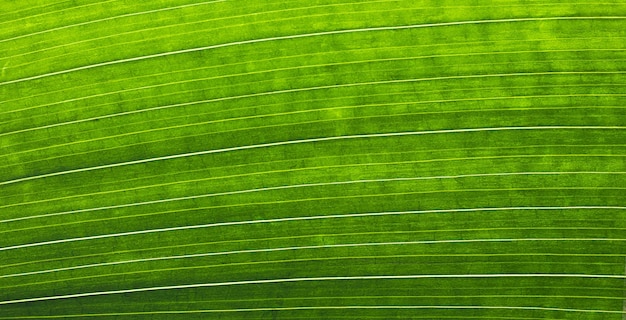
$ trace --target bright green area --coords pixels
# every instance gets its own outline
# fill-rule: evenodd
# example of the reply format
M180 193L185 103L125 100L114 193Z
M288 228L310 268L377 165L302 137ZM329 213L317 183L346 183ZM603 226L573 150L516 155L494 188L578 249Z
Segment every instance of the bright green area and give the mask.
M625 319L626 310L626 1L419 0L157 1L0 1L0 319Z

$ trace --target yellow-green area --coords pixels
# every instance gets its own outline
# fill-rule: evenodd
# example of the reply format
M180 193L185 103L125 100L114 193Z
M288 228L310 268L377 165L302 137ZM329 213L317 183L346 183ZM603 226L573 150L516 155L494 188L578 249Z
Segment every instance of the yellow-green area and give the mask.
M0 0L0 319L452 319L626 319L626 1L470 0L170 0L148 1L105 0Z

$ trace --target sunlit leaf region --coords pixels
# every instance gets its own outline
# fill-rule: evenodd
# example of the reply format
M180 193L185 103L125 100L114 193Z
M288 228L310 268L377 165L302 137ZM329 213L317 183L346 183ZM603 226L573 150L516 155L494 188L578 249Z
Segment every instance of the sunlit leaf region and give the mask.
M150 319L359 320L419 319L538 320L545 319L626 320L626 0L539 0L0 0L0 320L39 319L146 320Z

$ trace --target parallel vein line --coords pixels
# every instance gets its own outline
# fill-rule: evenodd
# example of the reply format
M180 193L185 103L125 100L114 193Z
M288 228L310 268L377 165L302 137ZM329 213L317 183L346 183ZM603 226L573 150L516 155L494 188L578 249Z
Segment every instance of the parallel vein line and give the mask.
M420 131L367 134L326 137L284 141L252 145L224 148L172 155L104 165L77 169L27 177L1 182L0 185L7 185L27 181L75 173L146 163L158 161L175 159L208 154L212 154L245 150L297 144L341 140L368 138L408 136L435 134L481 132L508 131L515 130L621 130L626 129L624 126L528 126L526 127L501 127L479 128L450 129L442 130Z
M5 247L1 247L0 251L5 251L31 247L41 246L98 239L111 238L135 235L155 233L176 231L208 228L229 226L259 224L276 223L294 221L353 218L379 216L402 215L417 214L440 213L476 212L485 211L504 211L535 210L594 210L598 209L607 210L626 210L626 207L618 206L572 206L550 207L516 207L482 208L450 209L419 210L415 211L385 212L363 213L311 216L282 218L239 221L223 222L206 224L143 230L109 234L105 234L75 238L62 239L42 242L24 244Z
M626 239L604 238L500 238L498 239L458 239L436 240L408 241L383 242L371 243L355 243L324 245L284 247L215 252L171 256L167 256L130 260L100 263L81 265L69 267L28 272L4 275L0 275L0 279L50 273L73 270L118 265L137 263L155 261L174 260L218 256L258 253L320 249L345 248L365 247L388 246L400 246L426 244L447 244L470 243L507 242L569 242L573 241L578 242L611 241L626 241Z
M93 20L60 27L44 30L28 34L17 36L11 38L1 39L0 43L11 41L28 37L38 35L70 28L75 27L83 26L96 23L113 20L121 18L136 16L154 13L179 9L190 7L203 5L227 1L228 0L216 0L212 1L208 1L183 5L172 7L151 10L147 11L124 14L116 16Z
M164 182L121 189L117 189L78 194L60 197L43 199L9 204L0 206L0 209L11 207L37 204L55 201L72 199L100 195L165 187L175 185L204 182L208 181L247 177L284 173L289 173L327 169L350 168L400 165L424 163L438 163L460 161L473 161L495 159L550 158L586 158L601 157L606 158L615 157L617 158L626 157L626 154L550 154L528 155L513 155L491 156L452 158L441 158L418 160L414 160L391 162L379 162L357 163L336 165L312 166L298 168L258 171L225 175L218 175L205 178L201 178ZM592 172L595 174L620 174L620 172ZM11 196L0 197L0 199L11 197ZM558 172L566 174L569 172ZM19 194L23 196L26 194Z
M0 220L0 223L12 222L47 217L57 216L80 213L107 210L148 205L190 200L215 197L245 194L270 191L281 190L327 186L395 182L439 180L470 178L491 177L495 177L545 175L610 175L614 174L619 175L626 174L626 172L604 172L592 171L554 172L539 171L535 172L506 172L490 173L468 174L437 176L405 177L393 178L368 179L325 182L286 185L229 191L163 199L148 201L128 203L124 204L89 208L30 216L11 219ZM2 208L19 206L19 203L2 207Z
M236 281L205 283L151 287L106 291L92 292L62 295L20 299L14 300L0 301L0 305L16 304L23 303L87 297L156 291L186 289L231 286L263 284L289 283L302 282L335 281L381 280L420 279L465 279L506 278L570 278L593 279L626 279L625 275L597 274L564 274L559 274L430 274L408 275L382 275L360 276L339 276L317 277L289 278ZM603 311L613 313L622 313L621 309L620 311Z
M119 79L113 79L108 82L110 84L135 80L135 82L141 79L184 73L228 67L240 66L246 63L254 63L278 61L288 60L320 55L320 53L306 53L304 54L299 54L252 60L248 60L244 62L231 63L199 67L180 69L154 73L146 75L130 76ZM600 37L581 37L577 38L568 37L564 38L552 38L548 39L542 38L521 40L477 41L468 41L451 44L416 45L394 46L385 46L384 49L401 49L423 47L442 47L466 45L481 43L490 43L513 42L517 43L522 42L537 42L541 41L545 42L565 40L571 41L576 40L593 40L604 39ZM364 52L376 50L373 48L361 48L357 49L349 49L337 51L333 51L325 54L332 54L336 55L341 53L356 52ZM54 93L59 93L68 91L68 87L39 94L28 97L28 98L45 96ZM48 105L38 105L30 107L1 112L3 114L28 110L43 107ZM71 90L95 87L97 84L85 84L71 87ZM604 49L594 49L600 51L608 51L621 50L618 48L608 48ZM562 50L571 51L567 49L551 49L544 52L559 52ZM7 102L19 101L27 98L22 97L4 101ZM585 48L581 50L595 50L590 48ZM575 51L578 49L570 49Z
M110 61L89 65L54 72L2 82L1 81L0 86L17 83L59 75L84 70L124 63L162 57L187 53L210 50L220 48L241 45L302 38L362 32L369 32L438 27L478 24L501 23L544 21L583 20L621 20L626 19L624 16L597 16L595 17L554 17L532 18L517 18L505 19L483 20L461 21L423 24L396 26L366 28L328 31L312 33L273 37L240 41L207 46L167 52Z
M151 89L194 82L253 75L294 70L308 69L326 67L378 62L389 62L435 58L460 57L465 57L487 55L500 55L530 53L586 52L591 51L599 52L606 51L612 51L617 52L625 50L623 49L605 48L607 49L575 49L553 50L535 50L513 51L491 52L464 53L452 54L425 55L408 57L361 60L339 62L322 64L318 64L269 69L247 72L226 74L226 75L196 78L189 80L185 80L173 81L120 90L107 92L64 100L52 103L44 104L0 113L1 114L24 111L85 100L100 97L141 90ZM239 65L243 63L234 63L236 64L220 65L219 67ZM214 69L218 66L216 66L200 69ZM5 101L8 102L25 99L24 98ZM223 88L218 86L216 89ZM605 61L608 59L599 59Z

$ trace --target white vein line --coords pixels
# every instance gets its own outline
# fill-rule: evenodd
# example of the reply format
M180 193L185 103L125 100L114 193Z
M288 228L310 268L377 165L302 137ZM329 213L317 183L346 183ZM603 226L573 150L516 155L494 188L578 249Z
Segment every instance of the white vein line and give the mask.
M164 228L133 231L127 232L63 239L17 245L5 247L1 247L0 251L5 251L24 248L90 240L156 233L196 229L230 226L258 224L313 220L328 219L354 218L380 216L420 214L441 213L477 212L482 211L508 211L531 210L595 210L599 209L610 210L626 210L626 207L620 206L575 206L543 207L537 206L535 207L509 207L487 208L446 209L420 210L416 211L382 212L364 213L325 215L269 219L223 222L216 223Z
M320 166L313 166L304 168L297 168L292 170L311 170L323 168L333 168L359 166L372 166L390 164L399 164L441 162L465 160L508 159L515 158L554 157L624 157L626 154L619 154L615 153L611 154L582 153L554 154L545 153L543 154L509 154L501 156L483 156L460 158L436 158L411 161L391 162L380 162L352 163L344 165ZM607 147L618 148L626 145L560 145L530 145L522 147L503 147L494 149L518 150L524 148L555 147L561 148L566 147L588 148ZM146 178L161 178L170 177L174 175L195 173L207 171L205 169L196 169L192 170L185 170L174 173L159 174L147 176L140 178L136 177L104 183L108 185L112 183L137 181ZM145 185L128 189L115 189L94 194L104 194L121 190L136 190L148 187L157 186L165 186L177 183L174 182L167 182L169 183ZM258 171L239 175L217 176L213 179L221 179L227 177L240 177L246 175L272 173L280 172L280 170L272 170L268 171ZM294 162L291 160L276 160L278 161L260 162L253 163L257 165L281 164ZM227 168L232 169L249 168L249 164L240 164L215 167L219 169L223 169ZM412 154L421 154L432 152L432 150L408 152L391 152L395 154L407 155ZM467 151L468 148L453 148L451 149L444 149L445 153L460 151ZM362 153L360 154L350 154L350 156L380 156L376 153ZM324 157L315 157L318 159L337 159L344 156L326 156ZM473 151L480 150L493 150L494 148L469 148ZM20 196L38 194L38 192L30 192L28 193L20 193ZM8 198L14 198L16 195L0 196L0 200ZM66 188L62 190L74 190L82 188L82 184L80 187ZM85 185L90 186L101 185L101 183ZM204 181L204 179L197 179L189 181Z
M397 26L377 27L354 29L339 30L282 36L247 40L193 48L166 52L129 58L110 61L53 72L24 78L1 82L0 86L27 81L89 69L106 66L161 57L181 54L209 50L226 47L266 42L321 36L376 31L386 31L423 28L479 24L518 22L543 21L576 20L621 20L626 19L624 16L602 16L598 17L554 17L532 18L518 18L502 19L461 21Z
M624 320L626 320L626 295L625 298L623 301L622 312L623 310L624 316L621 318ZM625 255L624 260L625 264L624 265L624 273L626 276L626 257ZM626 288L626 279L625 277L624 284L624 288Z
M594 313L607 313L626 314L626 312L598 309L582 309L532 306L490 306L478 305L474 306L468 305L451 305L449 306L443 305L344 305L342 306L313 306L279 307L249 308L225 309L177 310L136 312L118 313L85 314L81 314L50 316L29 316L7 317L0 317L0 319L35 319L64 318L118 316L146 315L161 314L189 314L212 313L223 313L273 311L295 311L318 310L341 310L374 309L378 310L383 309L398 309L402 310L429 309L461 309L516 310L556 311L567 312ZM505 318L508 319L554 319L552 318ZM471 317L474 319L481 319L484 317Z
M73 210L60 212L0 220L0 224L5 223L47 217L106 210L157 204L205 198L234 195L261 192L279 190L316 187L323 186L328 186L358 184L409 181L416 181L437 180L482 177L518 176L531 175L576 175L589 174L606 175L617 174L621 175L626 174L626 172L608 172L586 171L562 172L539 172L513 172L487 173L452 175L390 178L372 179L351 180L328 182L310 183L291 185L286 185L249 189L212 193L148 201L138 202L116 205ZM12 206L18 206L21 204L9 205Z
M75 24L44 30L28 34L13 37L0 40L0 43L24 38L36 35L38 35L70 28L75 27L83 26L95 23L103 22L117 19L121 18L130 17L154 13L173 10L203 5L227 1L228 0L216 0L214 1L209 1L171 7L139 12L124 14L116 16L93 20Z
M28 55L45 51L66 47L73 45L141 33L151 32L155 34L161 32L162 29L167 29L188 27L191 25L204 24L224 20L231 20L249 17L251 16L256 17L260 15L267 15L277 13L282 13L292 11L302 11L321 8L342 6L372 4L383 2L396 2L401 0L377 0L373 1L350 2L290 8L278 10L262 11L258 11L246 14L236 15L220 15L216 18L203 19L173 24L160 24L156 26L140 29L130 29L127 31L115 34L108 34L93 38L87 38L83 40L73 42L69 42L54 46L5 57L9 58ZM246 24L225 24L225 26L207 29L199 29L197 28L192 31L175 33L174 35L167 35L149 38L153 41L168 41L164 39L174 36L182 37L183 36L191 37L199 32L219 32L225 28L247 25ZM16 68L43 62L43 61L66 56L71 53L66 53L54 56L51 56L14 66L11 68ZM269 22L279 23L285 21L295 19L291 15L289 18L273 19L269 20ZM120 45L130 45L136 43L144 42L148 39L146 39L115 44ZM102 47L93 47L87 50L87 52L97 49L101 49L105 50L110 49L110 45ZM372 11L377 13L399 11L403 9L392 9L384 11L378 10ZM330 14L316 14L308 17L326 16ZM195 13L187 16L192 16L196 17L200 14ZM371 11L357 11L360 13L367 13ZM268 20L258 21L261 22L268 22Z
M545 153L543 154L508 154L500 156L482 156L441 158L437 158L391 162L378 161L358 163L352 162L348 164L340 165L335 164L323 166L317 165L292 169L256 171L237 174L222 175L206 178L201 178L189 180L172 181L155 184L149 184L123 189L114 189L97 192L57 198L48 198L40 201L24 202L20 204L31 204L51 200L70 199L84 195L100 195L126 191L134 191L148 188L169 186L172 185L223 179L228 178L252 176L267 174L301 171L307 171L321 169L333 169L349 167L368 167L384 165L403 165L423 163L444 162L449 162L469 160L475 161L482 160L511 159L523 158L554 157L586 157L591 158L596 157L617 158L626 157L626 154L610 153L567 153L555 154ZM88 186L92 187L96 185L100 186L104 184L109 185L113 183L136 181L149 178L163 178L170 177L174 174L170 173L119 180L112 182L90 184L61 189L64 190L75 190ZM249 168L251 164L240 164L215 167L212 168L223 169L229 168L233 170L244 168ZM294 162L291 160L278 160L266 162L257 162L255 165L267 166L273 164L281 164ZM176 172L175 175L206 172L206 169L185 170ZM414 152L393 152L393 154L405 155L430 153L432 150L426 152L422 151ZM362 154L350 154L351 157L364 156L379 156L375 153L366 153ZM316 157L316 159L333 159L342 158L342 156L330 156L326 157ZM15 198L16 194L0 196L0 200L10 198ZM28 192L26 193L20 193L19 196L34 195L40 192ZM587 145L572 145L581 148L598 147L598 145L593 146ZM445 149L446 152L460 151L455 148L453 149ZM537 148L537 146L531 145L522 148ZM615 144L610 147L620 147ZM563 145L558 145L555 147L563 147ZM522 147L516 147L512 149L519 149ZM5 209L6 205L0 207Z
M506 242L550 242L548 241L561 242L577 241L581 242L604 241L626 241L626 239L602 238L498 238L496 239L459 239L437 240L407 241L384 242L372 243L355 243L326 245L304 246L299 246L272 248L241 250L204 253L183 255L158 257L130 260L110 262L81 265L69 267L3 275L0 278L8 278L50 273L73 270L107 266L137 263L155 261L171 260L240 254L289 251L321 249L364 247L416 245L422 244L473 243Z
M502 77L529 76L556 75L573 75L624 74L624 71L552 71L550 72L533 72L469 75L403 79L350 83L301 88L270 91L200 100L147 108L75 120L57 123L41 126L0 133L0 137L9 135L46 129L123 116L153 111L196 105L250 98L293 93L322 90L376 85L391 84L413 83L420 82L446 80L460 80L481 78ZM512 99L550 97L572 97L576 96L585 97L620 97L624 94L563 94L561 95L538 95L503 97ZM56 105L83 99L114 94L125 91L130 91L135 89L124 90L66 100L43 106L49 106ZM448 100L438 100L420 102L421 104L426 103L463 101L463 99L459 100L452 99ZM480 100L495 100L499 97L490 97L481 99L477 98L469 101Z
M95 142L156 132L160 132L210 124L243 121L252 119L271 118L310 113L327 112L335 110L351 110L402 105L407 106L414 106L432 103L452 103L466 101L488 101L545 98L576 97L590 97L594 98L609 97L626 97L622 94L571 94L569 95L548 95L538 96L534 95L524 96L478 98L438 100L410 101L398 103L391 103L341 106L325 108L304 110L226 118L190 123L166 127L160 127L105 136L84 140L79 140L58 144L51 144L41 147L12 152L8 152L0 157L11 157L22 154ZM547 107L532 107L524 108L512 107L504 108L460 109L444 111L419 111L388 115L383 114L337 119L328 119L283 123L268 125L240 127L234 129L206 132L202 134L223 134L256 129L278 128L287 126L319 123L329 123L344 120L363 120L375 118L385 118L401 116L409 116L435 114L440 115L446 114L496 112L520 112L575 109L626 109L626 107L619 105L597 105L591 106ZM73 152L74 156L81 154L87 154L97 151L111 150L130 147L146 143L165 143L173 138L169 137L152 140L147 140L140 143L120 145L120 146L81 152ZM27 143L39 142L66 136L56 136L35 140L23 138L23 142L4 146L7 148L17 146ZM60 156L56 156L20 162L22 165L45 160L49 160L61 158L66 155ZM10 132L4 134L0 133L0 137L26 131L34 131L42 128L37 127ZM175 138L193 138L203 135L201 134L176 136ZM3 165L0 169L15 166L15 164ZM53 127L69 124L67 123L49 125ZM133 124L147 123L152 121L140 121ZM80 122L94 120L92 119L76 120ZM162 118L163 121L174 118ZM213 112L207 114L216 114L221 112Z
M332 63L297 66L278 68L216 76L204 77L178 81L160 83L151 85L101 93L64 100L52 103L39 105L0 113L4 114L42 108L72 102L122 93L187 83L194 82L217 79L222 79L249 75L260 74L293 70L298 70L332 66L337 66L368 63L375 62L386 62L439 58L459 57L489 55L501 55L531 53L557 53L561 52L618 51L622 51L625 49L615 48L606 48L604 49L574 49L552 50L531 50L513 51L491 52L462 53L450 54L428 55L405 57L376 59L347 61ZM241 65L241 63L209 67L201 69L213 69L226 66ZM436 80L441 78L426 78L423 80ZM25 99L23 98L10 100L4 102L8 102ZM587 73L596 74L597 72L583 72L583 74ZM225 87L216 87L213 89L219 89ZM607 61L607 59L599 59L602 61ZM181 72L188 72L188 70L182 70ZM312 86L311 90L318 88ZM172 74L169 71L165 75ZM550 72L556 74L560 74L557 72ZM299 55L289 57L299 57ZM610 74L616 72L606 72ZM441 79L446 79L449 77L444 77ZM337 86L328 86L332 88ZM283 91L275 91L279 93ZM478 64L479 66L484 64Z
M526 127L501 127L452 129L423 131L398 132L388 133L364 134L340 136L327 137L293 140L251 145L209 150L158 157L125 162L104 165L71 170L40 175L27 177L1 182L0 185L7 185L25 181L75 173L138 164L202 155L271 147L297 144L340 140L353 139L404 136L409 136L435 134L457 133L480 132L498 131L521 130L592 130L596 129L605 130L622 130L626 128L622 126L530 126Z
M420 274L418 275L382 275L360 276L338 276L316 277L287 278L237 281L205 283L151 287L82 293L21 299L15 300L0 301L0 305L56 300L119 294L168 290L216 287L261 284L292 283L299 282L336 281L373 280L427 279L431 279L496 278L575 278L608 279L626 279L625 275L595 274ZM614 313L622 313L622 311L617 311Z
M280 201L259 202L243 203L217 206L199 207L175 210L171 211L165 211L118 217L90 220L85 222L99 222L109 220L143 217L166 214L167 213L178 213L188 211L197 211L201 209L229 208L241 206L246 206L258 204L276 204L324 200L379 197L399 195L433 194L444 193L482 192L501 191L543 191L566 190L572 190L576 191L585 190L598 190L609 191L626 190L626 188L620 187L546 187L524 188L506 188L460 189L438 190L421 191L388 193L360 194L355 195L315 198L309 198L295 199ZM45 228L45 226L31 227L14 230L10 229L0 232L1 234L34 229ZM70 225L83 222L78 222L74 223L68 223L54 224L51 226L57 227L65 225ZM604 198L617 198L617 196L598 196ZM587 195L585 198L594 198ZM44 215L38 217L46 217Z
M364 259L376 257L391 258L395 257L406 258L445 257L527 257L537 255L537 253L521 253L489 253L467 254L410 254L376 255L337 256L322 258L300 259L273 260L227 264L228 265L245 265L305 261L320 261L339 258L344 259ZM268 240L287 240L310 239L316 236L324 236L353 237L361 235L386 235L407 234L412 232L391 232L357 233L330 233L268 238L236 239L221 241L204 242L195 244L184 244L179 247L183 248L223 244L244 243L250 243ZM18 263L3 265L2 268L7 268L26 265L36 265L44 263L57 262L72 260L79 258L90 258L150 251L157 252L158 250L171 248L176 246L164 247L147 247L142 249L119 251L109 251L104 253L65 257L41 260L34 260ZM573 257L616 258L623 257L623 254L583 253L564 253L542 252L541 256L562 257ZM494 231L511 230L516 231L525 230L529 231L534 230L548 230L548 227L542 228L488 228L478 229L474 228L464 229L454 229L436 230L435 232L449 233L459 231L475 232L478 231ZM625 230L626 228L604 228L582 227L578 230L593 231L616 230ZM588 242L597 241L622 241L626 240L594 238ZM557 230L574 230L578 228L570 227L568 228L557 228ZM202 267L215 267L218 265L204 265ZM620 263L605 263L615 265ZM578 239L583 242L583 237ZM130 272L133 274L142 272ZM578 241L576 240L565 240L568 241Z
M442 9L465 8L482 8L487 7L491 8L496 7L513 7L526 6L529 4L507 4L505 5L495 5L481 6L479 5L475 6L471 5L451 6L441 6L419 7L417 9ZM53 14L68 10L110 2L119 0L108 0L100 3L97 3L67 8L55 11L52 11L30 16L26 16L12 20L0 22L0 24L11 23L17 21L35 17ZM35 9L48 7L66 2L70 2L72 0L66 0L57 3L53 3L35 7L30 7L26 9L10 12L11 14L15 14ZM617 5L620 3L610 2L576 2L575 5ZM532 3L531 6L548 6L563 5L561 4ZM389 0L389 2L396 2L401 0ZM9 15L7 14L0 14L0 16ZM388 1L379 1L383 3ZM573 3L568 3L566 4L570 5Z
M234 63L187 69L176 70L141 76L133 76L121 79L113 80L111 82L120 82L143 79L149 77L164 76L169 75L196 71L209 70L230 66L239 66L244 63ZM584 48L580 49L552 49L536 51L537 52L552 52L579 51L583 52L588 51L620 51L624 48L603 48L599 49ZM247 62L266 62L288 60L316 55L311 53L265 59L253 60ZM51 104L46 104L0 112L2 114L24 111L48 106L75 99L70 99ZM351 52L364 52L374 50L361 48L362 49L353 49L333 52L333 54ZM418 45L416 46L391 46L385 47L386 49L401 48L431 47L427 45ZM67 86L66 88L36 95L35 97L45 96L49 93L57 93L69 91ZM95 97L108 94L109 93L126 92L126 89L117 91L82 97L84 98ZM549 41L564 40L561 38L555 38L553 39L542 39L524 40L527 41ZM95 86L93 83L88 85L74 86L71 88L89 88ZM7 103L27 99L26 97L22 97L4 101ZM584 38L564 38L568 40L578 40L599 39L586 37ZM455 45L466 45L478 43L477 41L456 43ZM140 88L151 88L155 86L139 87ZM518 42L521 40L509 41L508 42ZM501 40L496 42L506 42ZM532 50L526 52L529 54ZM607 86L612 84L603 84ZM78 96L76 99L82 98ZM494 54L500 54L497 52ZM134 88L128 89L133 90Z
M119 0L107 0L105 1L99 1L95 3L92 3L84 5L67 7L59 10L45 12L43 13L28 16L24 16L13 20L7 20L0 22L0 25L10 23L14 23L17 21L36 18L42 16L54 14L58 14L64 11L75 10L81 8L97 5L102 5L111 2L115 2ZM24 11L29 11L35 9L44 8L53 6L61 4L67 2L71 2L74 0L67 0L54 3L49 3L44 5L38 6L30 6L26 9L19 10L0 15L1 16L8 15L6 14L11 14L15 15Z
M148 39L140 39L128 42L118 43L118 45L127 45L125 46L134 45L140 43L144 43L148 40L152 40L152 42L161 42L168 38L177 37L181 38L184 37L190 37L193 35L198 33L197 29L196 31L179 32L174 35L169 35ZM18 64L10 67L9 69L23 68L38 63L43 65L45 61L54 59L58 60L71 54L71 53L64 53L59 55L41 58L30 62ZM174 26L188 25L201 23L203 22L189 22L187 23L154 27L154 28L143 29L143 32L151 31L155 34L157 34L156 30L165 28L170 29ZM388 9L390 10L359 11L358 13L364 14L367 13L379 13L384 12L388 14L392 14L396 11L406 11L406 9ZM274 23L278 23L286 21L292 21L300 18L289 17L285 18L270 20ZM224 29L224 27L218 27L216 28L211 28L201 31L208 32L217 32ZM106 46L102 47L88 49L82 52L87 53L98 49L102 50L107 49L111 46ZM316 14L308 16L309 18L327 16L333 14L325 13ZM246 23L238 23L228 27L235 27L246 26ZM99 40L114 37L110 35L105 37L94 38L94 40ZM135 31L121 33L120 35L135 33ZM88 40L84 40L77 43L85 42L89 42Z
M503 159L539 158L558 157L570 158L581 157L585 158L602 157L606 158L611 157L626 157L626 154L588 154L562 154L518 155L492 156L454 158L441 158L409 161L389 162L354 163L350 164L318 166L312 166L300 168L263 171L258 171L229 175L213 176L213 177L182 180L153 184L144 185L128 188L77 194L75 195L13 203L12 204L0 205L0 209L21 206L38 204L50 202L102 195L107 195L124 192L166 187L176 185L205 182L209 181L248 177L284 173L304 172L325 169L332 169L400 165L404 165L426 163L465 161L473 161ZM591 172L600 174L603 172L591 171L579 171L582 172ZM605 174L618 174L621 172L607 172ZM0 199L14 197L16 196L5 196ZM19 196L25 196L21 192Z
M166 28L180 27L224 20L240 19L251 16L266 15L277 13L283 13L291 11L301 11L309 9L341 6L371 4L382 2L397 2L400 0L378 0L380 1L351 2L335 4L319 5L292 8L277 10L264 11L232 16L225 16L217 18L212 18L204 20L197 20L188 22L165 25L127 31L119 34L111 34L79 41L66 43L33 51L26 52L21 54L22 56L82 43L96 41L114 37L151 31L152 32ZM358 13L369 13L373 12L380 13L382 12L389 13L396 11L417 10L422 10L430 7L414 7L410 8L405 8L382 10L358 11ZM37 60L27 63L23 63L14 67L24 66L50 59L51 58L58 58L67 55L67 53L61 55ZM455 8L467 7L471 8L492 7L495 6L455 6L446 8ZM199 32L196 30L189 32L176 33L175 36L189 35ZM293 20L293 16L289 18L285 18L269 20L271 22L277 22L289 20ZM322 13L309 16L312 17L327 16L329 13ZM223 29L223 27L208 29L214 32ZM137 42L142 42L143 40L121 43L126 45ZM154 38L161 41L165 38L172 36ZM5 58L10 58L20 56L20 54L9 56ZM507 5L504 7L513 7L516 5ZM245 24L236 24L233 26L241 26ZM100 49L107 49L108 47L100 47ZM261 22L269 22L265 20ZM62 28L52 30L65 29ZM197 14L192 15L197 17Z
M103 277L119 276L121 277L125 276L152 273L188 270L206 270L217 267L226 268L240 267L243 268L246 266L251 267L255 265L281 264L308 262L333 261L355 261L363 259L371 259L379 258L383 259L398 258L414 258L416 255L387 255L373 256L338 256L323 258L289 259L281 260L270 260L252 261L236 263L212 264L205 264L190 266L184 266L155 269L144 269L137 271L114 273L98 273L93 275L52 280L36 282L22 282L16 285L2 287L3 290L10 289L63 282L91 279L95 279ZM510 260L509 262L474 262L469 264L478 265L504 265L511 264ZM576 263L566 262L548 262L547 264L555 266L563 266L567 265L580 264L580 262ZM546 262L526 262L526 265L541 264L546 264ZM618 263L601 263L606 266L613 265L618 265ZM622 298L615 297L611 299L617 300ZM620 290L618 289L608 289L611 290Z
M171 134L155 140L143 140L137 143L123 144L113 147L72 152L73 156L82 155L110 150L128 148L140 145L162 143L167 143L173 139L190 138L197 138L208 134L215 135L246 131L256 129L283 128L296 125L303 125L336 123L340 121L355 121L398 117L403 116L458 114L492 113L497 112L530 112L564 110L575 110L586 109L600 111L615 109L626 109L623 105L596 105L591 106L547 107L536 107L520 108L516 107L502 108L460 109L445 111L421 111L390 114L381 114L358 117L347 117L339 119L320 119L308 121L290 122L259 126L237 127L233 129L217 131L206 131L189 135L179 135ZM21 154L28 154L51 149L66 148L70 146L97 142L107 140L157 132L165 132L178 129L211 124L243 121L254 119L281 117L289 115L300 115L308 113L315 113L344 110L352 110L365 108L395 106L414 106L422 104L467 101L485 101L497 99L459 99L457 100L450 100L391 103L374 105L346 106L295 111L282 113L226 118L185 124L167 127L159 127L138 131L130 131L118 134L102 136L85 140L73 140L69 142L57 144L50 144L40 147L7 153L1 157L14 157ZM37 158L23 161L17 164L23 165L62 158L68 156L65 154L42 158ZM67 136L50 136L44 139L34 140L22 138L23 143L18 143L4 147L14 147L26 143L40 142L56 138L67 138ZM620 94L602 95L592 94L594 95L562 95L562 97L569 97L580 96L597 98L604 97L626 97ZM508 97L503 99L513 99L536 98L536 96L520 96L516 97ZM15 167L16 163L3 166L0 169ZM547 95L543 98L553 98L561 95ZM162 121L166 121L170 118L161 118Z

